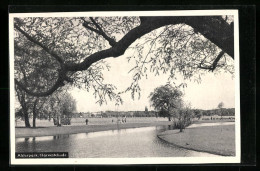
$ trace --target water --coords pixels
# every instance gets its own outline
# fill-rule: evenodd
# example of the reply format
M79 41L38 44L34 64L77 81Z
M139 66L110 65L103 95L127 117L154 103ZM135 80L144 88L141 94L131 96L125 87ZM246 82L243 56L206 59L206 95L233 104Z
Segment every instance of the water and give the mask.
M106 131L89 133L83 133L67 135L61 135L40 137L22 138L16 138L16 152L68 152L70 158L108 158L141 157L193 157L205 156L203 157L217 156L212 154L183 149L170 144L161 140L157 137L157 133L172 128L169 126L158 126L156 127L150 127L140 128L126 129Z

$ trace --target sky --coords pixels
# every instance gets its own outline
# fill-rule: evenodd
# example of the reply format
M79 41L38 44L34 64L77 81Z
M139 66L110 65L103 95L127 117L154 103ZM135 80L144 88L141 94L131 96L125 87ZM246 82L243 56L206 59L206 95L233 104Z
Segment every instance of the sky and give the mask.
M186 81L187 87L183 89L184 95L183 99L186 103L190 103L192 108L205 109L215 109L221 101L223 102L225 108L231 108L235 107L235 80L230 73L220 73L216 74L210 72L202 76L202 80L200 84L196 82L192 82ZM116 107L114 102L109 101L101 106L95 102L98 100L94 98L93 91L89 91L89 92L75 88L71 90L71 93L77 102L77 112L94 112L110 110L119 111L143 111L146 105L150 111L154 109L150 105L148 96L156 87L167 84L166 83L169 75L154 76L154 74L149 74L147 79L144 78L140 81L141 95L140 99L137 98L133 100L130 92L126 93L121 96L123 100L123 104ZM126 58L129 52L127 51L125 55L115 58L109 58L105 60L110 64L111 67L110 71L104 71L104 82L113 84L117 87L118 91L122 91L126 89L131 84L132 78L132 74L127 72L135 65L130 62L129 64ZM177 86L184 80L180 79L176 81Z

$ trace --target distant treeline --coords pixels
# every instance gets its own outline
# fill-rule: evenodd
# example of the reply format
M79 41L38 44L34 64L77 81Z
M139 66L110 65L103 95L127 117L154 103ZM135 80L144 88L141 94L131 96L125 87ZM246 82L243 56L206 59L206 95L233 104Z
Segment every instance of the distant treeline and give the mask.
M90 112L86 113L80 112L82 113L75 113L74 112L73 117L100 117L104 118L111 117L158 117L160 116L158 112L154 111L104 111L106 112L101 112L95 113L95 114ZM211 116L215 115L230 116L234 116L235 114L235 109L233 108L225 108L221 109L204 110L198 109L191 109L191 112L195 114L195 116L199 117L202 116Z
M101 111L103 112L90 113L92 112L83 113L85 112L75 113L74 112L73 117L77 118L78 117L100 117L104 118L113 117L157 117L158 115L156 111L104 111L106 112Z
M224 108L222 109L218 109L204 110L200 110L200 109L198 110L202 112L200 113L204 116L210 116L217 115L221 115L222 112L222 116L234 116L235 114L235 108Z
M154 117L158 116L156 111L105 111L107 112L102 112L101 115L103 117L115 117L119 116L134 117Z

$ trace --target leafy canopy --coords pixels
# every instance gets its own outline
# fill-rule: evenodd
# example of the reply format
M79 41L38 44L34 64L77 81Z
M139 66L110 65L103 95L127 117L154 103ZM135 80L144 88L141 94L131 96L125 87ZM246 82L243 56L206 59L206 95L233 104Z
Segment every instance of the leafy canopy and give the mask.
M14 19L15 36L14 41L15 63L15 82L22 90L31 95L39 97L51 95L55 91L63 88L66 84L89 90L94 90L94 95L97 99L99 104L106 103L107 99L113 100L118 104L123 102L120 96L121 93L131 92L133 99L136 93L140 95L140 91L139 80L148 75L147 72L151 72L158 76L160 73L169 74L169 80L176 80L176 73L182 74L185 79L193 79L199 82L204 73L210 71L234 73L233 61L234 57L234 38L232 16L178 17L127 17L122 17L22 17ZM135 65L129 72L133 72L133 81L125 91L118 92L115 85L104 83L104 78L103 74L104 70L109 70L110 65L104 60L109 57L118 57L123 55L127 49L134 54L128 57L128 61L134 61Z
M183 93L178 89L174 87L169 84L166 84L166 85L158 87L149 95L151 106L153 106L155 110L159 111L162 115L169 116L171 116L173 112L174 109L177 109L181 107L182 103L182 99Z

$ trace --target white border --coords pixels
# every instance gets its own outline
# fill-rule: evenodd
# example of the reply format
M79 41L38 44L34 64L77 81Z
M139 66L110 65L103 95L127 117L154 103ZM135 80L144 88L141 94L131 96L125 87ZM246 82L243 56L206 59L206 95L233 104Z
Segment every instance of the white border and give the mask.
M130 11L118 12L112 11L104 12L67 12L57 13L59 12L51 13L9 13L9 49L10 55L9 59L10 73L10 164L13 165L53 165L57 164L68 165L73 165L77 164L81 165L86 164L95 165L108 164L106 165L125 164L188 164L223 163L240 163L241 152L240 125L240 106L239 65L239 45L238 14L238 10L184 10L180 11ZM77 158L55 159L15 159L15 105L14 74L14 31L13 18L16 17L65 17L92 16L213 16L216 15L234 15L234 45L235 53L234 51L235 61L235 129L236 151L236 156L230 157L168 157L146 158Z

